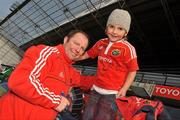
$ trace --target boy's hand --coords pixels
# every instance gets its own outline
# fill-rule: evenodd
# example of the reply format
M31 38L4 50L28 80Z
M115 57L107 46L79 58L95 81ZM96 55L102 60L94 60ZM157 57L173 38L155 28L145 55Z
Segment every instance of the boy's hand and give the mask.
M62 96L61 97L61 103L54 109L59 112L63 111L66 107L70 105L70 103L67 98L66 98Z
M126 95L127 90L126 89L122 87L118 92L118 95L117 93L116 98L121 97L125 97Z

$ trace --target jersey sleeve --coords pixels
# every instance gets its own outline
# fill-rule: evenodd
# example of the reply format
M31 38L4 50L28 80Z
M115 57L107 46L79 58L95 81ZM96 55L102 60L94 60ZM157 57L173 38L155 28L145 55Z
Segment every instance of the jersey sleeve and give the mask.
M124 54L127 68L129 69L127 70L131 72L134 71L139 70L138 61L137 60L137 56L135 48L131 45L128 45Z
M96 43L92 48L90 48L87 52L87 54L92 58L94 58L98 56L99 52L99 48L101 44L101 40L97 42Z
M18 66L15 69L11 75L8 81L8 85L10 90L11 90L17 95L33 104L39 105L48 108L54 108L58 106L60 104L61 100L61 96L59 95L54 94L54 92L50 91L49 90L45 85L43 85L42 79L39 77L41 76L45 73L43 68L46 67L46 64L49 59L54 52L58 52L52 47L47 46L42 49L37 48L40 47L40 48L43 46L39 46L37 47L33 46L26 51L22 60Z

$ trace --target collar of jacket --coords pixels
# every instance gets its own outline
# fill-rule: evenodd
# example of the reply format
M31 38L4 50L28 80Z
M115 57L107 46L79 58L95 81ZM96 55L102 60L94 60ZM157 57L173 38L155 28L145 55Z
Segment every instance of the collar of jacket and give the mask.
M60 53L61 55L62 53L62 56L67 63L69 64L73 64L75 62L73 61L66 55L65 50L63 46L64 45L58 45L57 47Z

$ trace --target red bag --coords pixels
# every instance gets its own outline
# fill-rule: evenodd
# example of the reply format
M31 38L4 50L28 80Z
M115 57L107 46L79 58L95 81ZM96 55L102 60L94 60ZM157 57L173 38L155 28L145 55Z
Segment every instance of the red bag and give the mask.
M150 100L139 98L135 96L130 96L132 97L128 97L118 98L116 101L116 103L120 112L121 112L123 117L124 117L124 120L157 120L157 116L163 111L163 105L160 101L156 101Z

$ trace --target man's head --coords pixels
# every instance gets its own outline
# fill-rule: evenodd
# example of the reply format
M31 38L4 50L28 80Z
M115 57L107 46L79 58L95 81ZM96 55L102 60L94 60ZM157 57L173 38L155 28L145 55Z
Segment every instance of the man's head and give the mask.
M65 49L65 51L68 57L72 60L74 60L81 56L85 51L88 45L89 39L88 35L84 32L80 30L74 30L70 32L64 39L64 45L63 45Z
M113 25L113 26L118 25L125 29L127 33L129 32L131 20L131 17L128 11L121 9L116 9L112 11L108 19L107 24L106 26Z

